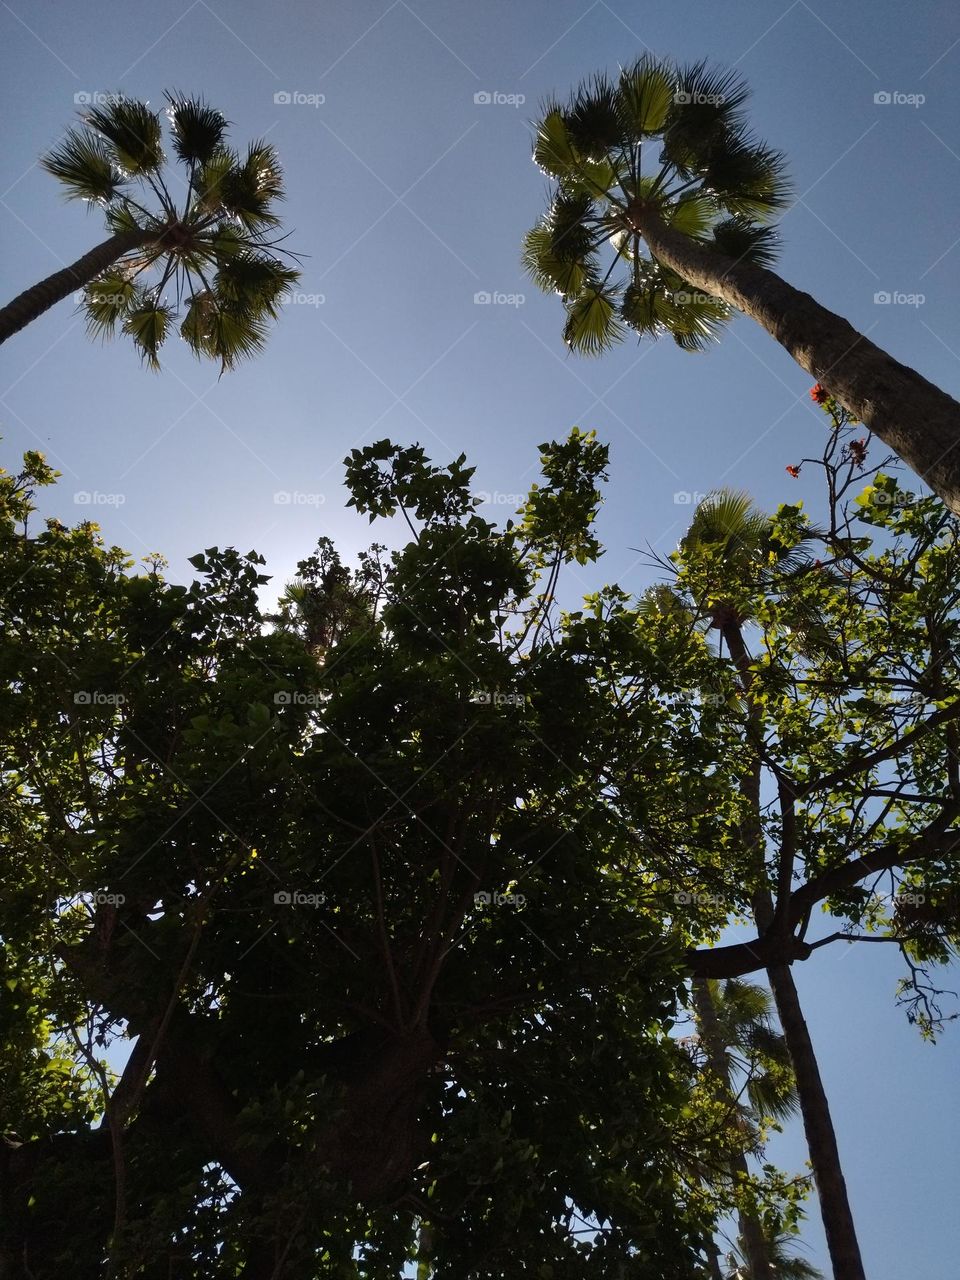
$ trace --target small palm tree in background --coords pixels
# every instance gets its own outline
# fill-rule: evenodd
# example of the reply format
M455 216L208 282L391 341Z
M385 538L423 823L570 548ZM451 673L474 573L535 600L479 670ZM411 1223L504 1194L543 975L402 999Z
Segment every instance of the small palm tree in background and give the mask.
M724 983L700 978L693 980L692 996L697 1027L705 1062L719 1096L729 1111L739 1139L729 1158L729 1175L734 1182L749 1177L747 1152L757 1153L763 1129L788 1118L798 1105L794 1076L784 1036L772 1026L770 994L758 985L735 978ZM781 1274L773 1268L775 1251L761 1220L742 1211L738 1217L739 1241L748 1268L743 1276L775 1280Z
M580 86L565 105L550 104L538 124L533 159L555 184L548 210L525 238L522 262L540 288L562 295L566 312L564 339L575 352L598 355L632 331L642 336L671 335L681 347L694 352L716 338L735 311L746 313L761 325L852 414L899 454L956 511L960 511L960 404L911 369L898 363L834 314L769 270L777 252L777 234L771 223L790 200L782 156L749 134L743 110L749 91L739 75L710 70L703 62L685 68L645 56L612 79L600 75Z
M823 1280L823 1273L805 1259L789 1251L794 1238L786 1233L778 1233L766 1240L769 1251L769 1280ZM744 1254L743 1242L738 1240L736 1247L727 1257L723 1280L758 1280L750 1268Z
M97 337L126 332L148 365L159 368L158 352L178 318L180 335L197 355L219 360L222 371L261 349L286 291L299 279L299 272L278 259L276 205L284 196L281 169L274 147L255 140L242 157L226 145L228 121L200 99L167 95L167 114L173 151L184 172L182 199L175 199L166 176L161 115L142 102L116 95L82 113L82 125L72 129L40 162L62 184L67 197L101 206L110 237L69 266L28 289L0 310L0 343L55 305L80 289L90 332Z

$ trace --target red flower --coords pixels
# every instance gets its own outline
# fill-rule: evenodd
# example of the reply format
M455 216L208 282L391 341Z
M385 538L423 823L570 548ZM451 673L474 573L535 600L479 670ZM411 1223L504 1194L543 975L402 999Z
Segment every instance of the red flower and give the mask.
M847 445L848 454L852 462L861 467L863 466L867 455L867 442L866 437L858 440L852 441Z
M828 399L829 394L823 386L818 382L815 386L810 389L810 395L812 400L818 404L822 404Z
M799 478L800 472L800 466L787 465L784 470L794 478Z

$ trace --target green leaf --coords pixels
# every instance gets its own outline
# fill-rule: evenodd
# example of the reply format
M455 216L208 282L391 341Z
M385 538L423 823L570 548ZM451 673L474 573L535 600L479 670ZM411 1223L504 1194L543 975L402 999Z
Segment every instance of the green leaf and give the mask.
M623 339L625 333L617 312L616 304L617 300L616 294L608 288L587 285L578 297L567 304L567 322L564 329L564 340L572 350L585 355L597 355Z

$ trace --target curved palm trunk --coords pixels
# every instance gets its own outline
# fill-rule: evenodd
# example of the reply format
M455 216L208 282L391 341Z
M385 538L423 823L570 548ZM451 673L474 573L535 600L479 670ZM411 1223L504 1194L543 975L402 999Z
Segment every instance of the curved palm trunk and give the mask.
M766 968L795 1077L798 1097L833 1272L835 1280L866 1280L830 1110L811 1039L790 967L782 964ZM751 662L739 623L730 621L720 628L740 677L748 707L748 725L752 732L760 711L750 695L752 684ZM759 756L755 760L741 786L752 813L748 848L755 848L759 874L763 872L762 828L760 822L760 791ZM753 895L753 912L761 934L770 929L776 916L770 891L764 886Z
M89 283L127 252L144 244L153 238L153 234L136 229L117 233L65 268L51 275L20 294L0 310L0 344L53 306Z
M638 215L639 231L653 255L696 287L719 297L758 322L806 370L823 384L851 415L862 422L905 461L955 513L960 514L960 404L915 371L895 360L853 328L848 322L765 268L731 259L668 227L653 209Z
M732 1109L736 1106L726 1055L727 1046L707 980L694 977L692 984L694 1006L710 1070L719 1081ZM761 1224L758 1219L741 1213L738 1217L738 1227L752 1280L768 1280L771 1275L771 1258ZM744 1152L738 1152L729 1158L729 1167L734 1177L749 1177L749 1169Z

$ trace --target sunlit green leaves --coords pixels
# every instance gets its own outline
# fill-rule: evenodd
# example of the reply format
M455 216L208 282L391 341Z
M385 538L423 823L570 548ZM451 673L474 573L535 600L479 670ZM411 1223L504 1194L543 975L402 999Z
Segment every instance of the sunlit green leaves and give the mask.
M159 350L167 335L173 315L171 307L154 299L151 294L141 294L138 303L126 311L123 322L123 330L132 337L135 345L147 365L154 370L159 369Z
M71 129L59 143L39 161L43 168L62 183L67 198L87 200L99 203L107 203L113 200L122 189L124 178L114 163L114 157L105 140L92 133Z
M659 134L662 130L673 101L675 92L675 80L667 65L657 61L647 54L631 67L621 71L618 83L619 110L633 138Z
M133 178L157 172L163 163L162 132L159 116L145 103L117 95L109 97L104 103L92 106L84 113L84 119L89 129L106 140L120 169Z
M586 284L580 294L567 304L567 321L564 327L564 340L571 349L583 355L598 355L624 337L624 329L619 318L617 308L617 296L614 290L600 285Z

